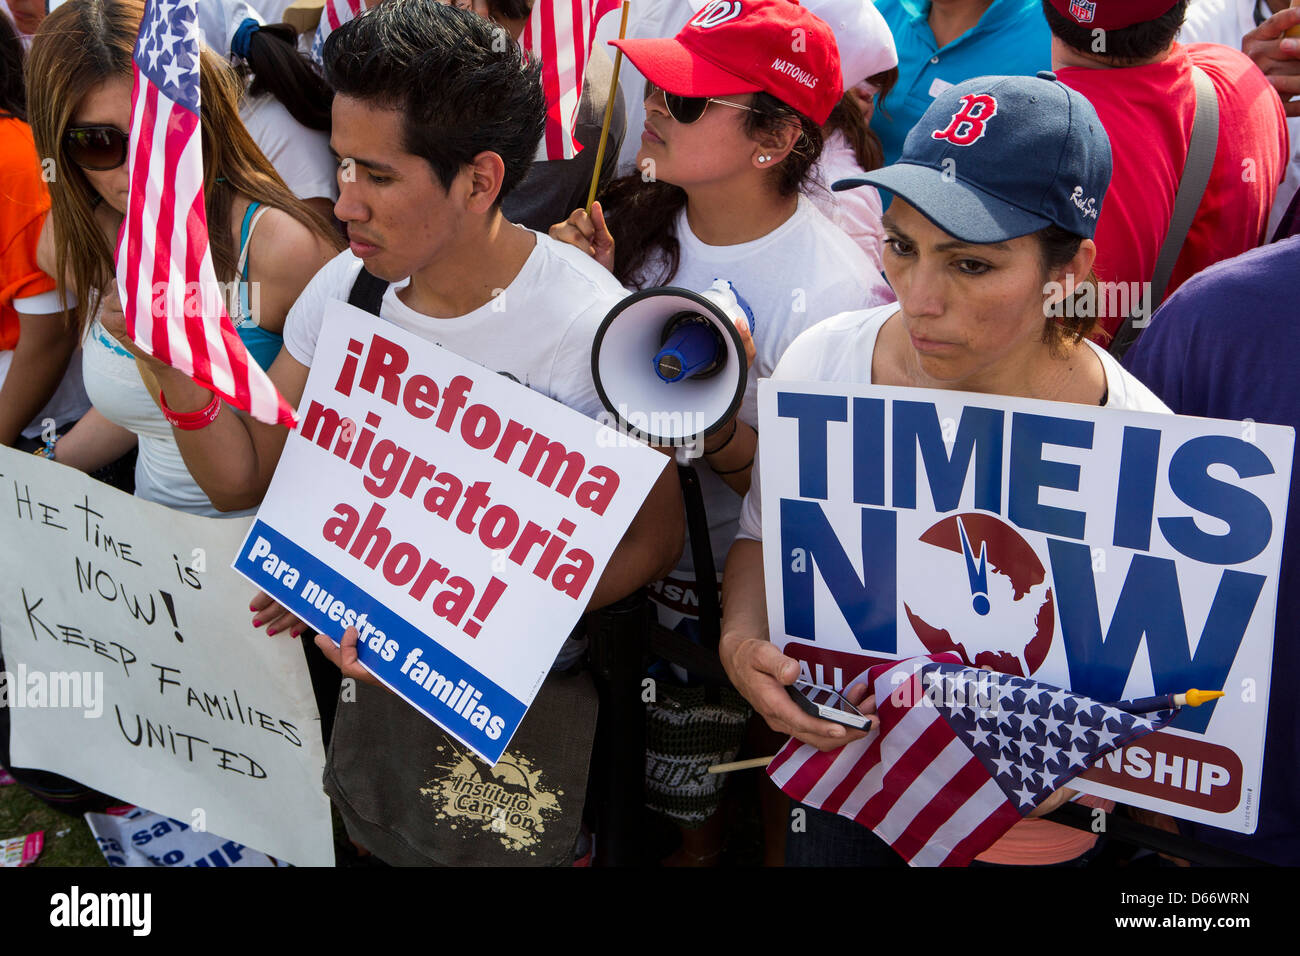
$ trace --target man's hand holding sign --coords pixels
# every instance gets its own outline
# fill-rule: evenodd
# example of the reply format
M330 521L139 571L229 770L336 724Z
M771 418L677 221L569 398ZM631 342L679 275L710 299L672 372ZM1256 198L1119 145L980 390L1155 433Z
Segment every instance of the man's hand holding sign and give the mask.
M490 760L500 754L572 626L596 593L601 573L667 461L641 444L618 439L596 423L500 376L342 303L330 303L301 407L302 427L291 436L262 509L234 566L321 634L318 642L349 675L385 684ZM336 651L329 638L344 637Z

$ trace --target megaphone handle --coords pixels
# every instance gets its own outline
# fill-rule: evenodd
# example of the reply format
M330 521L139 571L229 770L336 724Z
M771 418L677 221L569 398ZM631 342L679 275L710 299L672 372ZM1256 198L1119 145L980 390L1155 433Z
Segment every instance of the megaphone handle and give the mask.
M699 476L692 464L678 464L678 471L683 493L694 571L699 613L699 626L702 645L710 651L717 652L720 636L720 604L715 567Z

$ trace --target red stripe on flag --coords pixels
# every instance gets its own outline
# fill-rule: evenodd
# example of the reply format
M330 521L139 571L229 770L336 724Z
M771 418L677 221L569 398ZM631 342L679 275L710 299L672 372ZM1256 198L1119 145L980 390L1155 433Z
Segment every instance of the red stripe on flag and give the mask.
M328 0L325 6L328 24L331 32L336 29L341 25L337 10L335 8L335 0Z
M853 792L866 774L880 763L880 748L881 738L878 734L869 747L854 765L850 768L821 805L821 809L838 813L844 802Z
M150 289L151 301L154 289L170 286L175 253L171 246L177 208L177 198L174 192L183 152L198 124L197 116L163 98L168 110L164 137L162 162L158 168L171 178L164 183L163 195L158 206L157 224L153 232L153 277ZM171 364L169 309L154 308L154 355ZM157 349L160 342L165 346L166 356ZM179 298L184 302L186 290L182 289ZM176 296L168 295L169 307ZM186 222L187 231L191 226Z
M548 158L563 158L562 132L560 114L560 83L557 60L557 40L555 20L555 0L536 0L542 6L540 47L542 62L542 80L547 109L547 121L545 127L546 154Z
M213 381L212 365L204 325L203 307L208 290L202 286L203 263L208 251L208 238L202 191L194 197L186 215L184 274L187 293L193 291L197 293L195 297L200 307L195 315L190 307L191 299L187 294L182 316L173 318L172 328L177 331L183 330L192 355L192 377L201 383Z
M872 821L873 826L880 822L917 778L925 772L931 762L955 736L950 727L942 721L935 721L928 726L884 775L881 782L881 790L871 798L863 808L862 814Z
M940 865L945 866L967 866L975 856L989 848L1022 817L1008 800L1004 800L983 822L953 848L950 854Z
M124 285L128 300L122 304L129 334L135 339L135 318L138 313L134 303L139 291L139 275L144 250L142 222L146 203L145 188L148 178L153 137L152 132L157 106L157 90L142 77L138 65L133 69L137 93L136 109L143 103L143 114L140 125L141 133L131 165L131 176L128 213L123 226L127 244L127 275ZM143 95L139 96L139 87L143 83ZM152 332L157 336L156 324ZM152 310L152 294L149 295Z
M799 741L791 739L773 759L766 768L766 772L770 775L775 774L794 754L798 753L801 745Z
M978 791L988 783L989 777L988 772L978 758L972 758L926 803L898 837L891 845L895 851L909 861L919 852L938 829Z
M828 769L838 755L839 750L826 752L819 751L808 757L782 788L791 798L802 802L807 795Z

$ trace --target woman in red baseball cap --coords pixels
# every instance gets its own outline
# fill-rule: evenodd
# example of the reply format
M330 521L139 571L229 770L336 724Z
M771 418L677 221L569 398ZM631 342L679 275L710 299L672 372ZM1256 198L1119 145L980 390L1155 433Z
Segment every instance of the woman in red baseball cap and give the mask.
M667 285L702 291L719 278L729 280L754 313L753 354L746 393L737 416L706 440L700 476L716 566L720 569L737 527L742 495L747 490L756 443L757 377L769 376L787 346L806 328L837 311L893 301L892 292L862 250L803 197L822 147L822 128L842 94L839 55L830 26L790 0L711 0L672 38L615 41L648 81L637 171L612 183L589 217L580 209L550 232L597 257L625 285L636 289ZM670 603L665 595L694 593L694 570L689 548L675 572L658 590L661 623L691 633L698 622L688 600ZM720 849L720 838L707 827L687 831L681 862L709 862ZM708 806L673 818L695 828L706 821ZM664 784L650 781L651 798ZM665 800L678 806L677 793Z

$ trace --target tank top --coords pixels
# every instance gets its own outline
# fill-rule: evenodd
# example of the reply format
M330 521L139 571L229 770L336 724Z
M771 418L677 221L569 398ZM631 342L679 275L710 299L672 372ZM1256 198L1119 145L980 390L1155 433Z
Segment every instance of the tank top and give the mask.
M141 379L134 357L102 327L98 304L91 305L95 314L83 343L82 370L86 391L94 407L106 418L138 435L138 453L135 476L136 496L176 509L203 516L234 517L256 513L256 508L238 512L219 512L189 473L169 425ZM251 203L241 226L241 250L237 269L239 276L239 317L230 317L254 360L266 369L278 353L282 337L254 325L249 306L248 263L249 240L259 215L254 215L260 203Z

